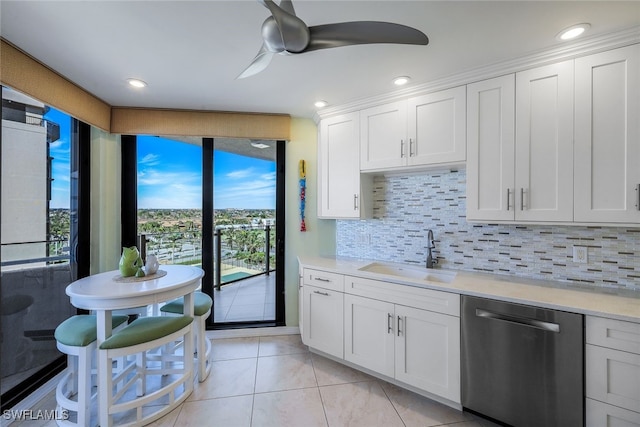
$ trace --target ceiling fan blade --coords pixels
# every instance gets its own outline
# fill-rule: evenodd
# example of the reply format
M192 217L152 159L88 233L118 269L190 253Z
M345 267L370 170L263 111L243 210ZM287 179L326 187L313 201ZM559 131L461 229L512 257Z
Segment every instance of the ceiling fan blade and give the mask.
M279 7L292 15L297 16L292 2L291 0L281 0Z
M287 9L293 10L293 6L290 0L283 0L284 7L279 6L272 0L259 0L257 1L269 9L277 25L285 50L292 53L297 53L302 51L307 47L309 40L309 30L306 24L299 18L294 13L290 13ZM268 40L274 36L271 28L267 27L266 36L267 44L275 45L279 45L279 40ZM265 30L263 27L263 37L265 37Z
M385 22L369 21L357 21L313 26L309 27L311 38L308 46L304 51L309 51L337 47L362 44L386 43L399 44L427 45L429 41L428 37L422 32L414 28L399 24Z
M264 70L268 66L271 61L273 57L274 53L269 51L263 44L260 50L249 66L239 75L236 78L236 80L252 76Z

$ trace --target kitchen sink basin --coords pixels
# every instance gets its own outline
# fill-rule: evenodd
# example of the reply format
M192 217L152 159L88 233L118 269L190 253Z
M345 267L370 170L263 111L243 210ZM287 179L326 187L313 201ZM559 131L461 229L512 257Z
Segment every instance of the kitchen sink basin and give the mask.
M435 272L424 268L408 266L402 266L375 262L360 268L359 270L362 271L405 278L422 280L432 282L451 283L456 276L456 272L449 272L441 271Z

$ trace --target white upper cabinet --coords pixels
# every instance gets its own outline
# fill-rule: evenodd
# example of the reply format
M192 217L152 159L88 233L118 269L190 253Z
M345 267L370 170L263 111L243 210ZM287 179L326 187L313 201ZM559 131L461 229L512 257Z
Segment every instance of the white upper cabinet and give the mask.
M408 132L409 142L407 162L407 166L428 165L465 162L466 156L466 89L465 85L408 99Z
M465 87L461 86L367 109L360 112L361 130L361 158L360 167L362 171L409 170L415 167L426 167L443 164L459 164L464 162L466 157L466 137L465 133L466 99Z
M571 60L516 73L516 102L515 219L525 221L573 221L573 135L574 61Z
M467 220L514 220L515 196L514 192L515 144L515 76L512 74L467 85Z
M359 113L355 112L322 120L320 126L318 159L319 163L318 180L319 189L318 194L318 218L360 218L364 210L361 198L361 186L359 164Z
M374 107L360 111L360 149L360 167L361 171L367 171L401 167L406 164L406 159L408 155L407 122L407 101L401 101Z
M575 61L576 90L575 125L575 221L591 222L636 223L640 222L640 117L640 44L580 58Z

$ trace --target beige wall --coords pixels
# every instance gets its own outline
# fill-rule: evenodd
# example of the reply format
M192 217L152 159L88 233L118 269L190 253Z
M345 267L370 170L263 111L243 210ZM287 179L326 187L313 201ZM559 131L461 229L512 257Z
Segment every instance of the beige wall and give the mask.
M291 127L291 141L287 144L286 163L286 209L285 272L285 309L287 326L298 326L298 265L297 256L302 255L335 255L336 243L335 220L317 220L317 127L311 119L292 118ZM305 159L307 170L305 220L307 232L300 232L299 193L298 164L301 159Z

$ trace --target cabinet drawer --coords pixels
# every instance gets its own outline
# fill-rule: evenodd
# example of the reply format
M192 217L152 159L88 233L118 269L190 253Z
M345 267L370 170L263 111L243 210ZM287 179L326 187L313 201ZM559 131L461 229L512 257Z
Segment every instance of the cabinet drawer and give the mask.
M640 355L593 345L588 343L585 350L586 366L586 396L600 401L640 413Z
M597 317L586 316L586 342L592 344L624 351L640 354L640 323L636 323Z
M604 426L613 427L640 427L640 413L630 411L590 399L586 399L586 427L600 427Z
M349 276L345 276L345 292L352 294L381 300L410 307L456 316L460 316L460 298L458 294L439 291L375 280Z
M304 269L304 285L310 285L342 292L344 291L344 276L340 274L318 270L310 269Z

